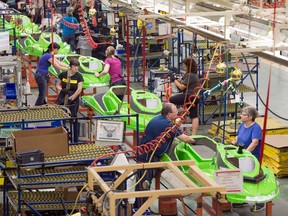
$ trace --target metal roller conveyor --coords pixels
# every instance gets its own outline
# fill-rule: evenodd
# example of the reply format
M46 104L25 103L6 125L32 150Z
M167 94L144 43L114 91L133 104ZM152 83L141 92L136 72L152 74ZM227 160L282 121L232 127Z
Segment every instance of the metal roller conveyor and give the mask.
M63 210L63 207L60 200L64 198L64 192L56 191L44 191L46 192L40 191L42 192L23 192L21 195L23 200L24 200L32 206L38 211L45 210ZM8 192L8 198L14 209L16 210L18 205L18 200L17 198L18 194L15 190L15 192ZM72 209L75 201L74 200L68 201L64 201L67 209ZM83 204L80 199L77 204L75 208L80 208ZM23 207L25 206L24 204Z
M9 216L17 216L18 215L16 211L12 206L13 205L9 204ZM0 212L2 216L3 210L3 205L4 204L0 203Z
M63 119L68 118L70 117L68 112L60 106L45 106L43 107L36 107L24 109L18 109L12 110L14 109L8 110L1 110L0 121L2 123L17 122L21 122L23 119L27 121L42 120L59 119Z
M25 169L21 169L21 176L23 176L26 178L17 179L17 170L8 170L6 173L8 177L16 189L19 183L21 184L21 188L45 188L59 186L63 185L67 186L71 185L76 186L81 186L85 182L87 175L87 170L83 165L82 167L78 166L74 166L72 167L50 168L46 168L43 173L42 169L31 169L27 170Z
M112 151L110 148L101 146L97 146L94 144L82 144L80 145L70 145L69 148L69 154L65 156L52 157L46 158L45 159L46 162L53 162L71 160L93 160L98 157L103 155L106 154L112 153Z
M94 144L79 144L77 145L70 145L69 148L69 154L64 156L49 157L45 157L45 162L48 164L53 162L54 163L60 162L59 163L66 161L64 162L70 162L68 161L75 162L87 161L92 161L96 158L105 154L113 153L111 152L113 151L109 148L104 146L97 146ZM16 162L15 158L12 154L11 150L10 152L6 154L11 161L16 165Z

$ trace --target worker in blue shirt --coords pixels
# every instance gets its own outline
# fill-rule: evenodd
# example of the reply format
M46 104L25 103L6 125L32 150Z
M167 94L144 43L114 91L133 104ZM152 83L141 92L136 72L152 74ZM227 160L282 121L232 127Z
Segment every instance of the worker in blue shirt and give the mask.
M47 89L47 87L50 79L49 72L49 67L52 65L60 70L68 70L70 67L62 62L60 62L55 56L53 60L53 54L57 54L60 47L57 43L54 42L49 45L47 50L40 58L38 62L37 69L34 75L35 80L38 86L39 94L35 104L35 106L39 106L45 104L46 104L46 98L45 100Z
M161 111L161 115L155 116L148 124L146 128L143 136L140 143L145 144L154 140L162 134L169 127L173 126L172 122L177 118L178 111L176 105L171 103L164 103ZM156 151L152 155L153 149L148 153L143 153L137 152L137 162L143 163L152 162L158 162L160 157L165 153L169 154L174 138L176 138L187 143L191 144L195 144L195 140L189 136L183 133L180 127L174 126L174 130L170 130L167 134L169 134L165 137L165 141L160 144L162 145L158 147ZM150 185L154 175L153 171L149 170L144 177L142 182L147 181L148 185ZM140 184L140 188L145 188L141 183Z
M257 111L254 107L250 106L243 108L241 113L240 115L242 123L241 124L238 129L236 138L231 142L234 144L240 144L244 145L244 148L249 151L259 160L260 160L261 143L262 137L262 130L259 124L255 122L256 117L258 116L258 112Z
M78 28L79 24L76 18L74 17L73 16L73 11L74 11L73 7L68 7L66 11L67 13L67 15L61 19L60 24L60 28L63 29L62 34L62 41L67 43L70 44L72 52L75 52L76 31Z
M249 151L260 161L261 150L262 130L260 126L255 120L258 115L258 113L256 109L252 106L247 106L242 109L240 117L242 122L237 132L237 136L235 138L232 142L232 144L235 144L244 145L244 148ZM259 203L255 203L251 208L251 212L252 210L254 212L263 210L265 207L265 203L257 202Z

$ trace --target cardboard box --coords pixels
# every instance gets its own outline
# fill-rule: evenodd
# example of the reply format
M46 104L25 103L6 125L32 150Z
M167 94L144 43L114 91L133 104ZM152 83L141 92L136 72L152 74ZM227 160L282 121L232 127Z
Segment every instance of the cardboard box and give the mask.
M70 200L76 200L79 192L78 192L76 187L72 187L74 188L64 188L63 199L67 201Z
M69 154L68 141L68 134L66 130L62 127L55 127L53 128L36 129L28 130L24 130L16 131L12 133L13 145L13 151L15 156L15 152L19 151L35 149L41 149L44 153L45 157L62 156Z

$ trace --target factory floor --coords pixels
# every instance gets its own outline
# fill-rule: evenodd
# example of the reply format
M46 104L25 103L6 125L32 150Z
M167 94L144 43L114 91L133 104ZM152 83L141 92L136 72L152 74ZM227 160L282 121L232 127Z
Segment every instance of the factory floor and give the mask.
M286 118L288 117L287 113L288 105L287 100L288 84L287 68L276 66L278 65L270 65L270 63L261 59L260 58L259 81L259 86L258 91L263 100L266 100L268 81L268 77L270 69L272 71L271 82L271 91L270 95L269 108L277 114ZM280 189L280 195L278 200L273 201L273 215L278 216L283 216L287 215L286 209L288 209L288 177L284 178L278 178L279 185ZM247 216L251 216L255 215L262 216L266 215L265 210L260 211L255 213L250 211L251 204L242 207L236 208L232 208L232 210L228 212L224 212L223 215L228 216L233 215ZM255 92L251 93L244 93L244 102L256 106ZM186 199L186 204L192 209L190 210L188 209L190 215L195 215L196 206L196 202L191 198ZM207 133L211 126L208 121L208 124L199 126L198 134L212 136ZM33 95L28 97L28 105L33 106L36 100L38 92L37 89L32 89ZM142 83L136 82L138 83L131 83L132 88L138 89L142 89ZM178 207L179 215L184 215L182 206L179 201ZM264 106L259 102L259 110L260 114L264 114ZM96 90L98 92L105 92L108 87L104 87ZM275 117L282 122L288 125L288 121ZM157 206L153 205L152 210L157 212ZM251 82L248 78L246 81L251 85ZM207 202L212 202L208 197ZM204 210L203 215L208 215ZM275 116L269 113L269 117ZM213 122L217 120L217 118L213 118ZM165 179L161 182L165 185ZM0 202L2 200L0 197Z

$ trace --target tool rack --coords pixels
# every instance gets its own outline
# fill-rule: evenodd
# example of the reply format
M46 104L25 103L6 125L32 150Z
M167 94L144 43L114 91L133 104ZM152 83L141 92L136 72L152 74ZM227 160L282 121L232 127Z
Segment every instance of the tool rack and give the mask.
M238 104L230 102L234 99L233 94L233 88L232 90L227 87L222 90L218 90L214 92L212 96L216 97L216 98L221 96L221 100L210 100L206 98L202 95L201 100L199 103L199 110L201 117L201 123L205 124L215 115L219 115L223 114L225 116L229 114L235 114L235 110L239 112L241 108L236 109ZM251 92L255 92L258 88L258 73L259 61L257 56L248 56L247 58L249 66L251 64L252 66L248 72L248 70L243 59L239 57L239 63L235 63L235 61L227 62L227 67L230 68L239 68L242 70L243 74L240 81L237 81L235 88L239 94L241 100L243 101L244 97L244 94ZM229 77L229 69L228 69L227 74L215 81L216 76L212 81L211 77L210 80L204 88L212 88L221 82ZM243 84L248 80L246 79L253 75L255 75L254 79L256 90L254 87ZM258 98L256 93L255 99L256 107L258 109ZM243 102L243 107L250 105ZM212 83L213 80L214 86ZM215 104L208 104L213 103Z
M7 157L15 166L15 168L5 169L5 180L3 197L4 205L3 215L9 215L8 202L12 205L15 210L20 214L25 210L29 210L34 212L52 210L59 211L63 210L61 201L64 197L64 191L41 191L41 189L46 189L58 187L81 186L86 182L87 172L86 166L90 165L93 160L101 155L111 153L111 149L107 147L97 146L94 144L81 144L77 145L69 145L69 154L65 156L51 157L46 157L44 163L31 163L23 165L17 164L12 151L5 152ZM75 202L75 200L67 200L65 201L67 209L72 209ZM104 165L110 162L109 157L100 161ZM79 208L85 200L79 200L76 208ZM14 190L8 190L8 186L13 186ZM32 189L37 189L37 192L31 192ZM105 176L109 179L109 174Z

